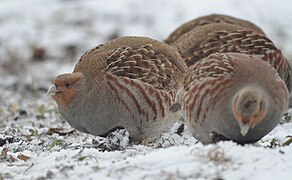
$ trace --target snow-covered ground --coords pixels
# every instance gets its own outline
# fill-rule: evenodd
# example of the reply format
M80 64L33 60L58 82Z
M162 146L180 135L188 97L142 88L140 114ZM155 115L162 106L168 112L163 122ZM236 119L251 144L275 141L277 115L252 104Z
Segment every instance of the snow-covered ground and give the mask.
M135 35L148 36L162 41L177 27L181 24L196 17L213 13L222 13L249 20L260 26L266 33L283 51L287 58L292 60L292 4L291 0L247 0L243 1L225 0L216 1L210 0L203 1L187 0L149 0L145 1L127 0L86 0L82 1L72 0L1 0L0 5L0 179L133 179L278 179L292 179L292 142L289 146L292 134L292 123L288 117L268 135L255 144L242 146L232 142L222 142L210 145L203 145L195 140L186 129L180 136L176 132L177 124L155 141L145 145L128 145L126 138L118 135L122 140L118 151L114 140L97 137L74 131L69 126L57 113L55 104L45 93L52 79L58 74L71 71L75 63L84 52L100 43L118 36L129 35Z

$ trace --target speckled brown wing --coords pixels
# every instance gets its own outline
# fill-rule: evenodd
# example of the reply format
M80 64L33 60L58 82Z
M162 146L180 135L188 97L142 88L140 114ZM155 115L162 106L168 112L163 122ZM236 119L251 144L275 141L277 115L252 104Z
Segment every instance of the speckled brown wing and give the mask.
M291 69L287 61L279 49L275 46L273 42L264 35L256 32L252 30L241 27L236 25L220 23L215 24L211 24L199 27L187 33L175 41L172 45L176 47L188 66L190 66L196 62L208 56L213 53L224 53L229 52L242 53L246 54L255 55L263 60L268 62L276 69L280 76L285 82L290 92L291 90Z
M187 120L192 121L189 123L201 123L198 121L204 121L208 112L208 110L213 108L219 94L225 96L219 93L224 89L228 88L232 88L231 80L233 75L234 69L234 65L224 54L220 55L216 53L215 55L211 55L207 57L204 61L200 61L189 67L184 75L183 82L183 89L184 94L182 98L182 105Z
M245 28L254 30L255 31L261 34L266 34L262 31L263 30L254 24L248 21L233 17L225 15L217 14L210 14L212 15L203 16L190 21L182 25L173 32L170 35L165 41L167 44L171 44L175 42L178 38L190 31L195 29L195 28L209 24L218 23L226 23L231 24L238 25Z
M174 104L175 100L177 81L180 76L182 71L167 58L168 55L162 53L154 50L155 44L145 44L138 48L126 47L120 47L112 54L107 59L107 66L104 72L104 78L113 98L124 106L131 113L137 113L140 115L146 116L146 119L159 119L166 116L167 113L169 113L170 107ZM169 53L176 53L175 52L167 52Z
M104 44L101 44L94 48L90 50L81 57L79 61L81 61L88 58L88 55L92 55L92 54L96 55L101 53L102 52L109 52L109 54L113 53L116 49L123 47L139 48L150 43L152 46L153 51L158 52L165 55L169 60L172 63L176 66L182 71L183 71L185 67L184 63L179 61L179 54L175 53L174 52L173 54L174 50L172 47L168 46L164 43L150 38L144 37L130 36L123 37L115 39Z
M146 83L151 85L157 89L167 90L174 89L176 76L182 72L163 54L159 52L155 52L152 47L152 44L147 44L139 48L125 47L119 48L111 55L107 59L107 66L104 73L110 73L116 76L125 77L132 79L140 80L141 82Z
M113 57L109 61L109 56L116 54L117 56L117 52L127 48L138 49L140 48L139 52L136 53L137 56L142 56L138 54L148 49L144 49L146 48L140 49L144 46L149 45L150 47L148 56L154 53L156 58L159 63L159 57L164 56L163 58L167 59L169 63L180 72L184 72L186 68L185 64L178 53L170 46L162 42L157 41L149 38L143 37L138 37L132 36L130 37L123 37L115 39L104 44L101 44L94 48L88 51L81 57L79 61L76 65L73 72L82 72L89 81L93 80L97 82L101 80L102 75L107 66L111 63L113 63ZM139 77L143 80L150 81L143 78ZM123 57L127 56L123 53Z

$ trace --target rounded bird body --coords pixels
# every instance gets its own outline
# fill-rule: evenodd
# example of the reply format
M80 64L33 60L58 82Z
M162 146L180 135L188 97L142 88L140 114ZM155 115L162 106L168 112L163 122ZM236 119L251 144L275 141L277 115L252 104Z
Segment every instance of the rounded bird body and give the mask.
M204 143L210 143L225 139L232 140L241 143L250 143L255 142L260 139L274 128L279 122L288 105L288 91L285 84L271 65L266 62L262 61L255 56L236 53L215 53L205 58L191 66L186 73L183 81L184 85L179 94L182 104L185 120L192 133L196 138Z
M60 113L71 126L80 131L96 135L102 135L107 133L117 126L126 128L129 132L131 137L134 141L140 141L146 138L156 137L179 118L179 112L171 112L170 109L174 102L177 86L177 81L184 70L186 66L178 53L171 47L164 43L149 38L141 37L122 37L98 46L85 53L80 59L72 73L58 76L54 81L54 85L49 89L49 93L53 95L53 99L57 102Z

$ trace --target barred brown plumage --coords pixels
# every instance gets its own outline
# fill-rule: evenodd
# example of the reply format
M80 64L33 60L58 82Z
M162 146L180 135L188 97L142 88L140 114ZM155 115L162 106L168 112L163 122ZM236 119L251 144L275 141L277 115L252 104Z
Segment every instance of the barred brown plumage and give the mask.
M78 130L95 135L101 135L106 133L116 126L123 126L129 131L130 135L134 141L140 141L145 138L149 138L156 137L179 118L179 112L171 112L170 107L174 104L177 86L177 82L186 68L186 66L177 51L167 44L145 37L122 37L98 46L89 51L84 54L76 65L73 72L56 77L54 84L49 92L53 94L53 99L57 102L60 114L68 121L70 125ZM67 83L71 84L69 88L63 86ZM71 78L75 78L74 82Z
M210 24L195 28L194 30L190 31L179 38L171 45L175 46L188 66L190 66L201 59L213 53L220 52L218 53L233 52L255 55L265 61L269 62L277 71L286 84L289 91L291 94L292 86L292 71L290 66L287 60L283 55L280 49L277 48L272 41L263 34L254 31L250 29L246 29L237 25L232 24L218 23Z
M255 142L260 139L269 132L277 125L281 118L283 113L287 110L288 102L288 91L286 85L272 66L255 56L237 53L214 53L192 65L185 74L183 81L183 86L178 95L182 102L183 111L186 122L193 135L199 140L205 143L211 143L223 139L230 139L240 143L248 143Z

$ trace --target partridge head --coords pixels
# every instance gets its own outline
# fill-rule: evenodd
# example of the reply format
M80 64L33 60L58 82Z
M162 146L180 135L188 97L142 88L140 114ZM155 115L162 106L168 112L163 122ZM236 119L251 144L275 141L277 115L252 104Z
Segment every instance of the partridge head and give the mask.
M85 79L83 74L81 73L67 73L69 74L64 74L57 76L53 82L53 84L49 89L47 93L52 95L52 97L56 102L61 109L66 109L72 101L76 98L77 94L82 94L82 91L85 85Z
M145 37L121 37L98 46L90 50L84 54L76 65L72 73L63 74L56 77L48 91L56 102L60 113L71 126L80 131L96 135L104 135L117 127L124 127L129 131L130 135L134 141L140 141L145 138L149 138L156 137L179 118L179 112L174 112L170 111L171 107L174 103L177 86L177 82L186 67L179 54L170 46L164 43Z
M242 136L245 136L250 128L253 128L263 120L266 115L268 111L269 105L269 103L267 99L261 92L261 91L256 88L248 87L240 89L234 96L234 98L232 101L232 110L234 117L237 121L239 125Z

